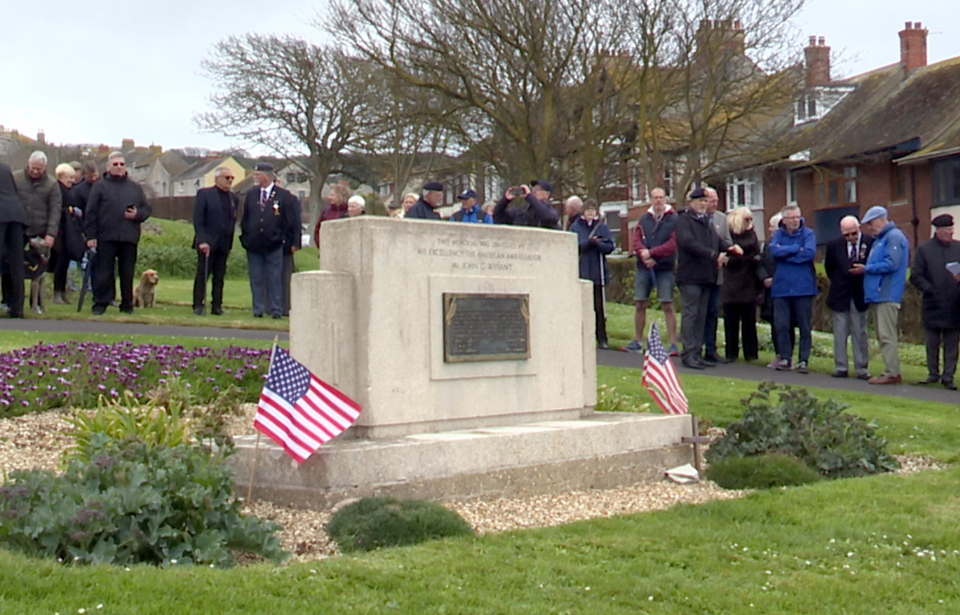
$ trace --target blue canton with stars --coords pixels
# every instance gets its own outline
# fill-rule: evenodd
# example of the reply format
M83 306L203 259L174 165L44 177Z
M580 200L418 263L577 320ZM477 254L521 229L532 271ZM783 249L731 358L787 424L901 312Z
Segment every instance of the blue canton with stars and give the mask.
M305 395L309 387L311 376L307 368L292 358L286 350L277 347L268 375L266 386L277 395L293 405Z
M651 333L648 340L648 346L647 355L652 359L661 364L666 363L669 359L669 355L663 345L657 325L653 324L651 327Z

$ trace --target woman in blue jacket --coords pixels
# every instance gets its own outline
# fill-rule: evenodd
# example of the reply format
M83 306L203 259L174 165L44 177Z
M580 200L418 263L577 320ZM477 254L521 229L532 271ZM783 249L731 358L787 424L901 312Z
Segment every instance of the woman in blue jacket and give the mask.
M596 337L599 348L604 349L608 348L605 324L604 287L609 281L610 275L605 256L614 250L614 243L612 235L607 225L599 219L599 209L595 200L589 199L584 203L581 217L571 225L570 231L577 234L579 247L579 275L581 279L593 281L594 287L594 303L596 322Z

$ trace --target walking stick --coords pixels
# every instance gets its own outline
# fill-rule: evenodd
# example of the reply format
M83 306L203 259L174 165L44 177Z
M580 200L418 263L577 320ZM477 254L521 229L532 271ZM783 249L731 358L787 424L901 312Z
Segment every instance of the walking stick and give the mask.
M204 298L206 294L206 289L210 274L209 267L210 269L210 254L209 249L205 255L204 280ZM205 299L201 306L201 315L206 315L206 304ZM211 291L211 302L212 300L212 289Z
M81 311L83 306L84 300L87 293L91 277L93 265L93 261L96 255L96 250L93 248L89 248L86 252L87 257L82 279L80 294L78 299L77 312Z

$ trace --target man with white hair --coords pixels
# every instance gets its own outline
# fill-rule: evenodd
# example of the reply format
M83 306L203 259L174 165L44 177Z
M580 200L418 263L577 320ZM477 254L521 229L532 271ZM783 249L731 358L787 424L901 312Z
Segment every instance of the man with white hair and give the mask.
M364 214L366 202L363 196L359 195L353 195L348 199L347 206L347 213L348 217L355 217Z
M583 207L583 200L578 196L574 195L567 199L564 204L564 214L567 218L566 227L568 231L576 221L580 218Z
M408 219L438 220L442 219L438 211L434 211L442 205L444 188L442 183L433 181L424 184L420 198L409 210L404 217Z
M859 379L868 380L870 376L867 370L869 357L867 325L867 308L864 298L862 273L855 273L851 266L865 261L874 239L860 233L860 223L856 216L846 216L840 220L841 235L829 241L826 246L824 265L830 284L827 303L833 314L834 352L835 369L832 376L838 378L845 378L849 375L847 345L848 339L852 341L855 372Z
M194 313L198 315L204 314L207 280L212 276L211 314L216 315L223 315L222 300L227 260L232 249L239 202L239 197L231 191L234 175L229 167L220 167L214 170L214 186L201 189L197 192L194 203L193 223L195 231L194 246L198 254L197 270L195 276L193 305Z
M128 177L124 155L116 150L108 155L106 177L95 183L91 189L84 217L88 247L96 250L97 254L94 260L93 290L94 302L92 310L94 315L102 315L113 298L115 266L119 274L121 299L119 308L122 313L133 314L133 279L137 257L137 249L140 236L140 225L151 215L151 208L140 185Z

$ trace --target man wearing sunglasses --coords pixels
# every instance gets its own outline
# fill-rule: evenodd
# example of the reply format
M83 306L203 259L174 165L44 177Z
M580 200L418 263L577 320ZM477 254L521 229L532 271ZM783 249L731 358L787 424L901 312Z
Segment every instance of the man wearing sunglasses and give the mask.
M233 245L239 200L239 196L231 191L234 175L229 167L219 167L214 172L214 187L199 189L195 198L193 220L195 231L194 246L198 254L198 261L194 287L193 309L196 315L203 315L207 282L212 274L213 282L211 304L211 314L216 315L223 315L222 303L223 291L227 260Z
M119 273L121 298L120 311L127 314L133 314L133 281L141 223L151 215L151 208L140 185L128 177L124 155L116 150L108 155L106 175L91 188L84 217L88 248L96 250L96 257L93 262L93 292L94 296L93 315L102 315L114 297L115 266Z
M854 264L865 263L874 239L861 233L859 221L856 216L846 216L840 220L841 236L831 239L826 245L824 265L830 284L826 305L832 310L833 321L835 369L831 376L838 378L849 377L847 339L852 341L854 364L856 377L862 380L869 380L868 365L869 355L867 325L868 315L864 295L864 277L862 272L853 269Z

